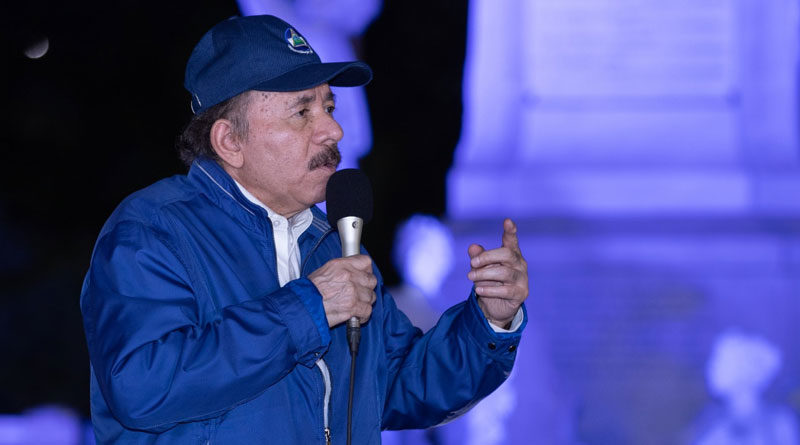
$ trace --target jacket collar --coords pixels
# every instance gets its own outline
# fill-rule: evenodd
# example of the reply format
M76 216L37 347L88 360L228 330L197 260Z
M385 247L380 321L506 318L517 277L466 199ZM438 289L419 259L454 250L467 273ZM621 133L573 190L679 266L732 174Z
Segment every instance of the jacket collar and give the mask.
M266 210L253 203L244 196L228 173L215 161L204 157L196 159L192 164L188 174L189 180L196 186L218 206L242 224L263 234L267 229L271 234L271 225ZM314 217L311 225L305 232L317 238L321 236L330 228L325 215L318 207L314 206L311 210Z

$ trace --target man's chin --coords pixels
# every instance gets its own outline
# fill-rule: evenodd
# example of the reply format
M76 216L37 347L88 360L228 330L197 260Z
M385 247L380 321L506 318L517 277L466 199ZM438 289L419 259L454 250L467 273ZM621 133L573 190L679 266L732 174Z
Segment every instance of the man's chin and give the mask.
M311 171L314 172L320 172L321 174L325 174L329 176L333 174L336 170L337 166L329 164L328 164L317 167Z
M324 201L326 196L327 184L331 176L336 172L336 168L331 166L325 165L327 166L321 166L311 171L312 176L313 175L315 183L318 184L320 196L320 202Z

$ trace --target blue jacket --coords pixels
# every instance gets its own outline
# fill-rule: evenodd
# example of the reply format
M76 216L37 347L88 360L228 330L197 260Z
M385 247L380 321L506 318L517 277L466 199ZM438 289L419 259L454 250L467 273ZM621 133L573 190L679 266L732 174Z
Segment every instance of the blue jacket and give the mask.
M214 161L202 158L194 163L188 174L165 179L126 198L108 219L98 238L82 290L81 305L91 364L91 415L98 443L174 444L211 443L234 444L268 443L287 444L324 444L327 423L334 445L345 442L350 359L343 325L328 329L320 294L306 276L332 258L341 256L340 241L316 207L313 224L299 239L302 277L279 288L271 224L264 210L245 199L226 172ZM413 327L388 294L376 269L379 282L372 318L363 327L357 364L352 432L354 444L379 443L381 429L425 428L459 416L497 387L510 374L521 332L496 334L487 323L473 295L447 311L436 326L424 335ZM332 389L326 405L326 379ZM329 373L322 372L322 357Z

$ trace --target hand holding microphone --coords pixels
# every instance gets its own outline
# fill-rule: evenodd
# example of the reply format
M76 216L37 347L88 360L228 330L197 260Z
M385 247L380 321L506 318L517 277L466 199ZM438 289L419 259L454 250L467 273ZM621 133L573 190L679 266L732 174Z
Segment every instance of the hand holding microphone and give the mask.
M365 323L370 317L376 297L374 290L377 284L377 279L372 272L372 260L367 255L356 255L344 258L338 258L330 261L309 275L309 278L319 291L323 298L323 304L329 326L332 328L354 317L360 323Z
M345 321L354 326L365 323L370 317L376 297L374 290L377 284L377 279L372 271L372 261L368 256L360 254L360 242L363 225L371 219L373 206L371 186L367 177L359 169L343 169L334 173L329 180L326 192L326 202L329 224L337 228L342 245L342 258L331 260L308 276L321 293L329 326L334 327Z

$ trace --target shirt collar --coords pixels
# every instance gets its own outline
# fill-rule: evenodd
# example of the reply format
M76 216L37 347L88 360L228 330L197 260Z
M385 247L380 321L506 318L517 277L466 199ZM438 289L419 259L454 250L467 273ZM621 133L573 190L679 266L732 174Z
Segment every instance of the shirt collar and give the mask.
M267 206L253 195L237 181L234 178L234 182L244 197L251 202L267 211L268 216L274 226L279 226L284 223L291 227L295 237L302 233L311 225L313 217L311 209L307 208L287 219Z

